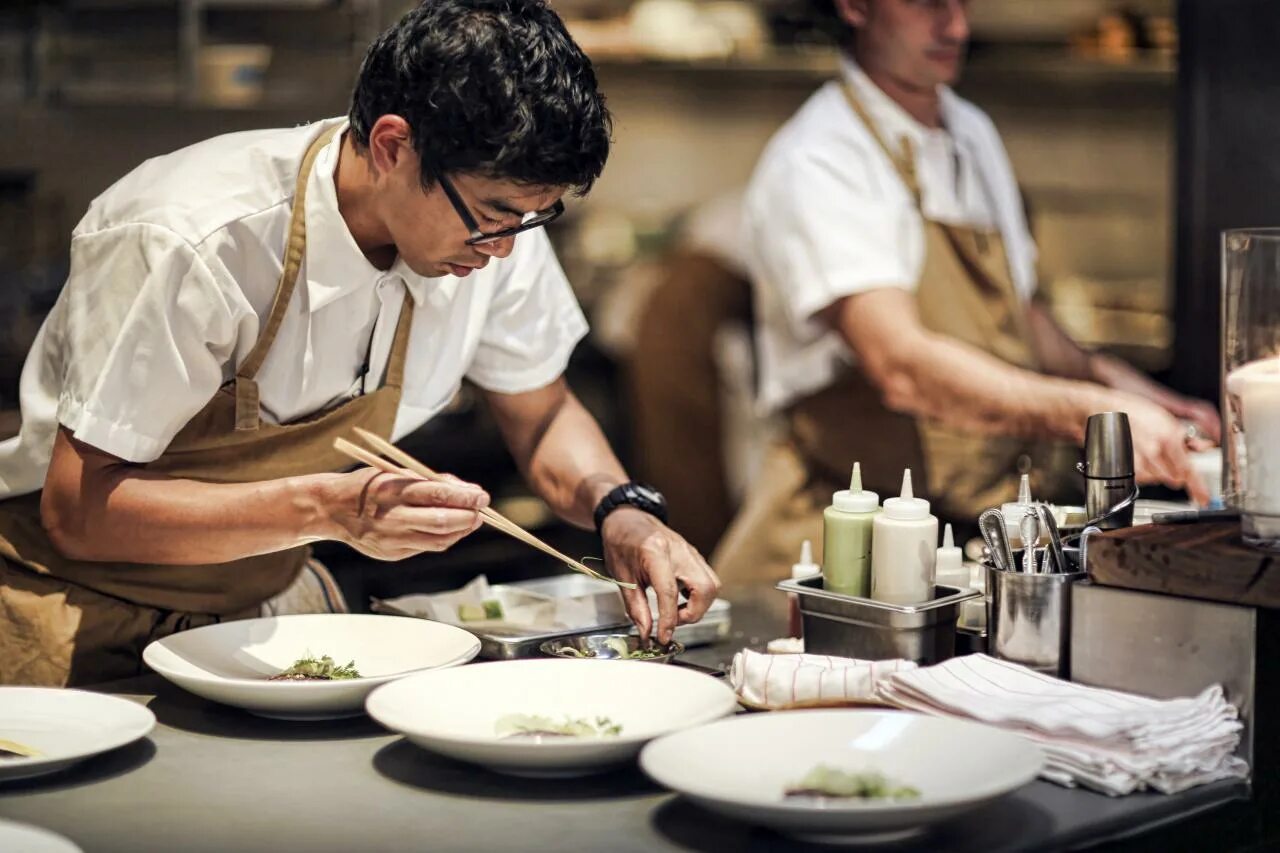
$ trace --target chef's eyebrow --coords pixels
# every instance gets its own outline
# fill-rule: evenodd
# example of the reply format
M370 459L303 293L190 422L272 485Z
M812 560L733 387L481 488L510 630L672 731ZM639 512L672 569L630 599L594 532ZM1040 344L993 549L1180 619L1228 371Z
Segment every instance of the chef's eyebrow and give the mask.
M483 200L484 205L502 214L519 217L525 216L525 212L516 209L502 199L492 198Z

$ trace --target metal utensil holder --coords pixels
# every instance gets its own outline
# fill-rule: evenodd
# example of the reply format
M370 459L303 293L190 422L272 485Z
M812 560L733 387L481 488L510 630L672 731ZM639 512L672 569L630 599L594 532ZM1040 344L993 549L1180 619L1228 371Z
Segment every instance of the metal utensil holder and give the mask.
M999 570L989 562L983 562L987 572L987 612L988 652L998 658L1021 664L1037 671L1061 678L1070 677L1071 585L1088 577L1086 572L1031 574Z

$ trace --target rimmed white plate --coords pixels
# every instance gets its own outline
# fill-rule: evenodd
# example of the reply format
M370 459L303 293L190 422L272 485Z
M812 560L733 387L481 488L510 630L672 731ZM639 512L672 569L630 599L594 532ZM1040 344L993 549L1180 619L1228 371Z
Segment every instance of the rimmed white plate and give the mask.
M19 851L23 853L82 853L82 849L68 839L51 831L29 824L12 821L0 818L0 850L9 851Z
M633 758L645 742L673 731L710 722L732 712L737 705L733 691L720 680L690 670L635 661L536 659L479 664L452 670L423 673L380 688L368 697L367 710L375 720L429 750L505 773L534 776L571 776L600 771ZM500 738L494 728L499 719L510 714L542 715L556 720L606 717L623 728L617 736L545 739L540 742Z
M39 751L38 757L0 758L0 782L37 776L63 769L73 763L133 742L149 734L156 722L154 714L145 705L110 695L74 689L0 686L0 739L12 741Z
M745 715L663 737L643 748L639 764L652 779L714 812L810 840L825 841L910 833L1010 792L1035 778L1044 760L1037 746L1020 736L976 723L895 711L835 710L781 712ZM853 772L879 771L894 783L914 787L921 793L917 799L860 801L787 799L784 792L819 764Z
M360 614L312 614L283 616L227 622L178 633L149 644L142 655L145 663L166 679L203 698L244 709L261 716L295 720L340 718L362 714L366 697L374 688L412 673L464 664L476 656L481 646L477 637L455 626L414 618ZM269 681L270 677L290 667L300 656L330 656L340 665L353 661L361 679L326 681Z

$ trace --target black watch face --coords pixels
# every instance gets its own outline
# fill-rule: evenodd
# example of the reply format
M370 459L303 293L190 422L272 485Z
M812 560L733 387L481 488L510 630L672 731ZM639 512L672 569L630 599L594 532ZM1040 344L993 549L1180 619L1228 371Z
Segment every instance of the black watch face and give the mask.
M654 503L662 503L664 499L660 493L650 487L637 483L634 487L636 493L645 500Z

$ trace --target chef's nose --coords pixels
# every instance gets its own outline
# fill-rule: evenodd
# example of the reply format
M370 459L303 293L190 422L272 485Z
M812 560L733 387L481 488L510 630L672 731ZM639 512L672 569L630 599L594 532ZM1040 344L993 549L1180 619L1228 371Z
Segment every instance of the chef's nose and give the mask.
M474 248L482 254L500 259L508 257L511 253L514 247L515 235L501 239L475 245Z

